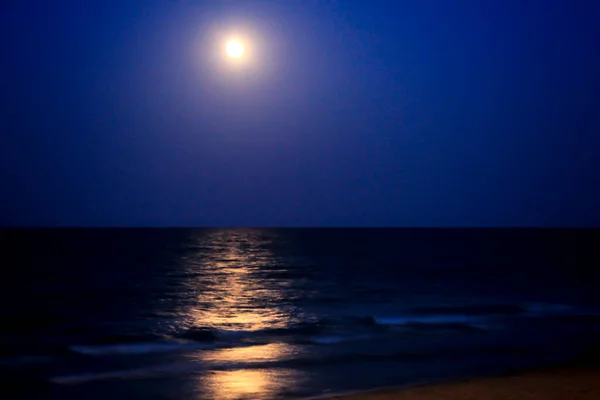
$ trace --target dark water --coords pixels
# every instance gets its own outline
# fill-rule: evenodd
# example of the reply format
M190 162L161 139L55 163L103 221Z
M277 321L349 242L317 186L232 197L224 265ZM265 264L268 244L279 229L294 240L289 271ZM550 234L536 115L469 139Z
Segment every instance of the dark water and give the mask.
M0 379L16 398L37 398L41 395L64 399L259 399L298 398L334 392L489 374L565 360L600 339L600 247L593 230L426 230L394 229L270 229L124 230L1 230L0 315Z

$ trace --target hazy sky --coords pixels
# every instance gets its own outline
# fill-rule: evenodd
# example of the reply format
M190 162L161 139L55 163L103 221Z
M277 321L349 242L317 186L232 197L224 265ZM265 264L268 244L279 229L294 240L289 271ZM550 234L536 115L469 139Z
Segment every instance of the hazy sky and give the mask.
M394 0L263 0L88 0L84 1L10 0L0 5L0 140L0 225L286 226L513 226L600 225L600 28L600 2L593 0ZM222 38L234 32L247 40L247 64L234 66L222 57Z

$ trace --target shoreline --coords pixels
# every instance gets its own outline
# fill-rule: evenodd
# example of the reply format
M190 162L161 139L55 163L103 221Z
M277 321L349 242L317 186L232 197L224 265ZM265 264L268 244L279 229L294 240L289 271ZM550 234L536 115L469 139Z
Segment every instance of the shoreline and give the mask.
M303 399L304 400L457 400L473 399L482 400L510 400L514 399L533 400L555 399L584 400L600 399L600 352L595 347L590 353L584 354L569 362L546 366L506 372L488 376L458 378L431 382L417 382L405 385L382 387L362 390L324 394Z
M311 397L309 400L456 400L476 399L481 400L509 400L513 399L534 400L552 399L591 400L600 398L600 367L567 367L544 371L531 371L512 374L434 383L428 383L399 387L392 387L376 389L368 391L352 392L325 395L317 397Z

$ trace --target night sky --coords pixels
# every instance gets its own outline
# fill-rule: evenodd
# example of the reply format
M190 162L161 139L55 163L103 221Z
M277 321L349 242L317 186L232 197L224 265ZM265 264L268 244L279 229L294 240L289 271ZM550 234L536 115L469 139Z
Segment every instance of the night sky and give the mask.
M0 5L0 225L19 226L600 226L600 2L596 0L321 0L88 0L84 1L9 0ZM236 66L222 57L221 38L232 31L244 36L251 60Z

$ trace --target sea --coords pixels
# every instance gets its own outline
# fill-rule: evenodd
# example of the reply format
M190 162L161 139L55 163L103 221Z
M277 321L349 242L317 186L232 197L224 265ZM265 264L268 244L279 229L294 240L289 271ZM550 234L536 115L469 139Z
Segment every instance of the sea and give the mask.
M0 382L5 399L112 399L178 400L307 399L390 386L403 386L507 373L565 362L600 344L600 236L596 230L570 229L231 229L0 229Z

